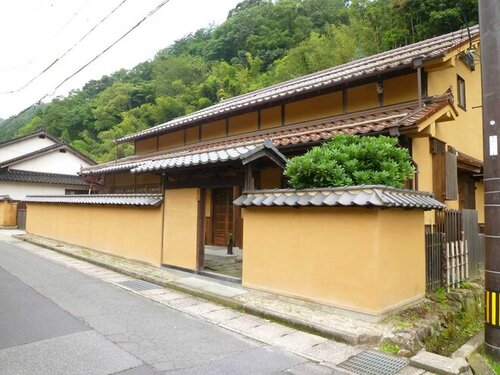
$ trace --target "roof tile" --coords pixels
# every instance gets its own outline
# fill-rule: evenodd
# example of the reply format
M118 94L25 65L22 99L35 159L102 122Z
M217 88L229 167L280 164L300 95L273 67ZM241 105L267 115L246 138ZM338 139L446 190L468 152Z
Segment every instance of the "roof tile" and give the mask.
M343 206L380 207L393 207L430 210L431 209L445 209L445 205L434 199L431 193L396 188L378 185L364 186L353 186L334 188L306 189L302 190L284 189L248 191L235 200L234 204L241 207L262 206L281 206L284 204L291 207L306 206Z
M414 59L419 58L430 60L444 55L449 51L468 41L468 32L464 29L384 52L304 76L249 93L227 99L209 107L139 132L120 138L117 142L125 142L161 133L165 131L212 117L244 108L249 108L257 103L261 104L275 100L293 96L303 92L336 85L355 79L366 77L383 71L410 67ZM476 37L479 32L479 26L469 28L472 38Z
M116 205L139 206L157 206L162 203L163 198L161 194L92 194L88 195L34 195L26 196L25 202L41 203L75 204L106 205Z
M177 150L162 151L144 155L136 155L115 161L82 169L82 175L97 174L133 170L137 172L153 171L176 165L180 166L197 165L229 160L235 160L255 147L265 139L271 139L273 144L277 148L302 144L315 143L325 141L338 134L364 134L381 132L394 127L404 128L413 126L451 103L452 97L450 93L430 98L423 107L418 107L418 102L411 102L399 105L384 107L347 115L342 115L315 121L311 121L282 128L271 129L230 139L223 138L208 143L191 145Z

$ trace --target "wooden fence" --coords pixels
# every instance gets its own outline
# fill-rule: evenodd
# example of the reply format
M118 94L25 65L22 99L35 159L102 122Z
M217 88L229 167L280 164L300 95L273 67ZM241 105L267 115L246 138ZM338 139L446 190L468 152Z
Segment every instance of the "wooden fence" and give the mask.
M434 226L426 228L426 288L429 293L441 287L448 289L458 287L461 281L481 276L484 262L482 239L479 233L477 210L447 210L436 213L436 222Z
M437 232L430 232L426 234L425 242L426 246L426 289L428 293L442 287L443 283L443 255L445 252L445 234Z

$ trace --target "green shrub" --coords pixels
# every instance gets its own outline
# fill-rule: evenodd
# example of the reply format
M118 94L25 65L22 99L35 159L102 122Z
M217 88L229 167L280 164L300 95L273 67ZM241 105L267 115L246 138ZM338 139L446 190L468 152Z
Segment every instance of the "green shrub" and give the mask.
M296 189L327 187L334 187L358 185L386 185L401 188L406 180L412 178L414 171L408 150L398 147L396 138L381 136L376 137L368 136L338 135L322 145L313 148L305 154L291 159L284 172L288 179L289 185Z

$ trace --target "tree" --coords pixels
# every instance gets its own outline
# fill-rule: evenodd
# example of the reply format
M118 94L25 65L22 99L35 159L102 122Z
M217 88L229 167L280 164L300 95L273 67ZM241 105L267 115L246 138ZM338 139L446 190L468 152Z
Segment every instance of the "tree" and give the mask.
M329 141L321 146L315 147L305 154L291 159L284 172L288 179L289 185L296 189L361 185L386 185L400 188L404 186L404 182L413 177L414 171L408 150L397 146L397 139L384 136L377 137L346 135L339 135L334 137Z
M37 105L0 123L0 141L33 131L42 126L53 135L67 139L80 150L90 153L96 160L105 161L116 158L114 139L211 105L224 99L292 78L344 63L365 56L461 28L464 24L461 12L465 13L469 25L477 22L477 0L243 0L231 11L226 21L218 26L211 25L186 36L159 52L152 60L141 63L130 70L122 69L99 79L90 81L81 88L45 104ZM119 148L118 155L127 155L133 148L125 146Z

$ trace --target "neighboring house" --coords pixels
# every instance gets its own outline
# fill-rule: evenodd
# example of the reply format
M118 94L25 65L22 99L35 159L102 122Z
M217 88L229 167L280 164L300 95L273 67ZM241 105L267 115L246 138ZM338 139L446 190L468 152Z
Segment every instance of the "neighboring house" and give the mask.
M42 129L33 133L0 143L0 195L6 195L15 200L23 201L27 195L36 194L64 194L87 193L89 189L88 185L79 175L81 169L94 165L94 161L67 144L52 136Z
M478 27L472 27L358 60L226 100L196 112L119 139L117 143L134 142L135 154L129 157L83 169L82 174L87 181L102 181L101 194L89 196L29 197L27 230L32 233L160 265L205 273L213 245L221 247L232 244L243 249L242 285L358 312L378 319L388 312L424 297L426 289L426 256L424 231L438 226L440 216L434 211L444 208L477 210L483 223L481 76L476 60L479 53ZM401 146L408 149L417 171L405 190L382 187L352 187L303 191L279 190L287 186L282 172L288 158L301 154L339 134L396 136ZM440 264L434 269L442 276Z

